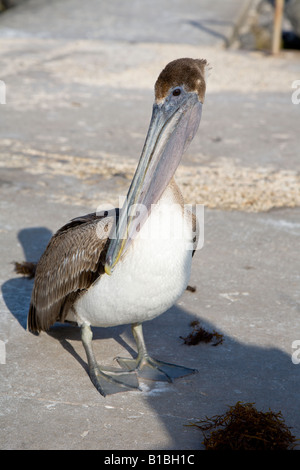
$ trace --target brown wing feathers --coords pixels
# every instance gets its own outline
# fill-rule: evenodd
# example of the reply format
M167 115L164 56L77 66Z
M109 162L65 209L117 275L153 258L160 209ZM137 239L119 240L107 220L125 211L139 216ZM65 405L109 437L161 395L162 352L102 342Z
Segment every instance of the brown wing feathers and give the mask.
M75 219L60 229L52 238L36 267L35 280L28 317L28 328L34 332L47 329L57 321L63 321L67 313L67 309L81 292L89 287L103 272L102 258L105 254L108 237L100 237L97 229L99 221L107 221L106 230L108 236L112 224L112 219L100 217L93 213L89 215Z

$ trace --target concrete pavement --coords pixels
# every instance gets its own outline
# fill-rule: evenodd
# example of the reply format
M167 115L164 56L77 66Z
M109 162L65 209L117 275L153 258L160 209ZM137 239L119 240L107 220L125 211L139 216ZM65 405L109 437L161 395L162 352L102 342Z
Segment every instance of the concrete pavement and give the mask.
M195 420L221 413L238 401L255 402L258 409L281 411L292 432L300 438L299 405L300 365L292 362L298 358L295 340L299 340L299 245L300 223L299 166L299 120L300 106L292 103L292 83L300 77L300 58L298 53L286 53L276 59L259 53L225 49L246 2L196 2L152 2L142 2L115 2L87 2L84 10L81 2L38 2L30 0L0 16L1 79L6 83L6 105L0 105L0 206L1 257L0 340L7 354L0 356L0 449L168 449L202 449L202 436L196 428L184 426ZM58 326L36 338L24 330L33 282L14 275L12 261L38 259L53 232L74 216L94 211L100 203L117 202L115 192L125 195L142 147L150 117L154 83L162 67L169 61L179 56L206 57L212 66L200 131L184 158L177 177L187 201L206 204L204 248L195 254L190 284L197 288L196 293L186 292L175 306L163 315L145 325L145 337L150 353L159 358L199 369L199 374L177 380L173 384L141 382L142 391L122 393L102 398L94 388L87 374L85 355L77 328ZM95 329L94 347L99 363L111 365L115 356L134 354L135 345L128 325L109 329ZM181 339L191 331L190 322L197 318L205 328L224 334L224 343L216 347L209 344L186 346ZM155 15L159 3L161 14Z

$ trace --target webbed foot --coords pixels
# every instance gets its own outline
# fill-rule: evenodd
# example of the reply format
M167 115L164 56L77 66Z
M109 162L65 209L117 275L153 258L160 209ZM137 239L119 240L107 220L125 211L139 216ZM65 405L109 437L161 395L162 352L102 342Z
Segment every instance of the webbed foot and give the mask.
M196 373L197 369L192 369L161 361L150 357L147 352L143 336L142 325L139 323L132 325L132 331L137 345L138 355L136 359L133 359L117 357L116 359L122 368L125 368L130 371L136 371L139 376L148 379L158 381L166 381L170 382L179 377Z
M166 381L171 382L175 379L179 377L196 373L197 371L196 369L192 369L161 361L155 359L148 356L149 355L145 355L136 359L119 358L121 357L116 358L117 362L119 363L122 368L126 368L129 370L137 372L138 376L147 379L157 381Z
M122 391L135 390L139 389L137 374L133 371L123 370L103 367L98 365L94 365L89 368L89 375L93 384L103 397L104 396L117 393Z

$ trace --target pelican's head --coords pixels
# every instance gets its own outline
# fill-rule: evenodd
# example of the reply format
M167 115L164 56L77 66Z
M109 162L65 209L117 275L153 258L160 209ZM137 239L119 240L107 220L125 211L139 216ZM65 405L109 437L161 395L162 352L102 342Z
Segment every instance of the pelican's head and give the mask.
M118 221L116 229L116 237L111 239L106 256L105 268L106 274L111 274L118 261L127 249L135 235L137 227L142 225L150 213L151 205L157 203L173 176L180 162L182 155L193 138L199 126L205 93L205 68L207 64L206 60L198 59L183 58L171 62L162 70L155 84L155 98L151 120L148 132L139 162ZM135 213L130 210L133 206L143 208L142 215L137 218Z

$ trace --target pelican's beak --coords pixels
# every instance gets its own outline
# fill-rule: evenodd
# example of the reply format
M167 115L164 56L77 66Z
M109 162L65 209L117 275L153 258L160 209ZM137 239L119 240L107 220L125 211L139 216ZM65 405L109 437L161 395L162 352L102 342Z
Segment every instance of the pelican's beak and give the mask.
M176 100L170 94L163 102L154 104L149 129L140 159L117 224L115 232L111 238L107 253L105 265L105 272L110 275L118 261L125 252L150 213L151 205L157 203L173 176L179 164L185 150L197 131L201 118L202 104L199 100L196 92L183 92L181 98Z

